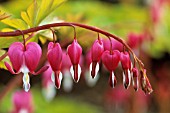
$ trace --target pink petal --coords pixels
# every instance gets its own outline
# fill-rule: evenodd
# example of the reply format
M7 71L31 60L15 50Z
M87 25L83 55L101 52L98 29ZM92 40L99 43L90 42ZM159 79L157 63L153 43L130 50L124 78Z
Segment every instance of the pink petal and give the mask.
M131 62L130 57L128 52L121 52L120 58L123 70L124 69L130 69L131 67Z
M15 73L11 66L6 62L4 62L7 69L13 74L18 74L18 72Z
M106 50L103 54L102 57L102 61L103 63L109 71L114 71L118 65L118 64L120 60L120 52L118 50L114 50L112 55L111 53L110 55L110 51Z
M112 38L111 40L112 46L112 50L116 50L123 51L123 45L119 42ZM104 50L110 50L110 45L111 47L110 40L109 39L105 39L104 41L103 39Z
M23 59L24 47L22 43L20 42L16 42L14 43L10 46L8 51L8 55L12 64L13 68L18 72L23 64Z
M31 74L36 75L40 74L46 71L49 67L50 66L43 66L41 69L36 72L32 71Z
M33 42L31 42L27 44L26 47L26 51L24 52L25 62L26 65L30 72L34 71L36 68L38 64L41 57L42 51L40 47L37 43Z
M50 42L48 46L48 50L47 57L53 71L57 71L61 70L62 58L62 50L59 43L54 44L53 42Z
M100 40L96 40L93 44L91 50L91 57L93 62L98 62L100 60L101 56L104 51L103 42Z
M79 63L82 52L82 49L80 45L78 44L76 39L75 38L72 44L68 46L67 51L71 61L73 65L77 65Z

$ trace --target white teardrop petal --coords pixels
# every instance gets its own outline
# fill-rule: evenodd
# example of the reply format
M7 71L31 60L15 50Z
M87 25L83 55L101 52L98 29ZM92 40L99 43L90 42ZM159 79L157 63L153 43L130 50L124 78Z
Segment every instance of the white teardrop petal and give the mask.
M26 92L28 92L30 88L30 78L28 74L29 73L24 73L23 78L23 87Z
M73 64L70 68L70 72L73 79L74 81L74 75Z
M114 87L115 82L114 84L115 80L114 82L115 77L114 72L112 72L112 81L113 87L114 89Z
M54 72L52 72L51 77L52 82L55 83L55 77Z
M78 78L77 83L79 81L81 73L81 68L79 64L78 65Z

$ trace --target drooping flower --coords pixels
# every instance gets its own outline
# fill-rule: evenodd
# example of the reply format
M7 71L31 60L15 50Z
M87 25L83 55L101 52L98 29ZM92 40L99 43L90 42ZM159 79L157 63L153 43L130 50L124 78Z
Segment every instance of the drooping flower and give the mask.
M118 65L118 64L120 60L120 52L117 50L115 50L111 51L113 50L109 51L107 50L103 53L102 57L102 61L105 66L110 72L109 82L110 86L114 88L116 84L117 80L116 82L116 78L114 74L114 71Z
M123 82L124 86L126 89L130 86L131 80L131 72L130 74L131 70L131 62L130 57L128 52L121 52L121 54L120 58L123 70Z
M145 93L146 94L150 94L153 90L151 85L146 75L146 70L145 68L142 72L142 70L140 71L141 75L140 82L142 89Z
M56 89L54 84L51 78L51 77L55 75L51 75L54 74L49 64L50 63L46 63L47 67L48 65L49 67L46 71L42 73L42 83L43 87L42 92L44 96L47 101L51 101L55 96L56 92Z
M98 72L97 74L94 79L93 77L92 79L90 68L90 64L92 63L91 52L90 50L89 50L86 55L85 59L86 65L84 76L86 82L88 86L93 87L96 83L98 80L100 75L99 74ZM97 65L96 70L97 73L99 69L99 65Z
M64 91L69 92L72 90L73 85L73 81L72 76L70 72L70 68L72 64L68 55L64 50L63 52L63 57L61 69L63 74L63 87Z
M33 102L31 92L18 91L14 93L12 98L13 108L12 112L10 113L33 113L34 111L33 106Z
M139 82L138 78L139 74L138 70L135 66L132 70L133 74L133 78L132 76L133 80L133 86L135 90L136 91L137 91L139 87Z
M103 52L104 52L104 48L103 43L101 39L99 39L95 41L92 46L91 51L91 55L92 63L90 65L90 70L92 78L94 78L98 72L99 68L99 63L97 62L99 62Z
M77 82L78 82L80 78L81 70L81 68L79 64L80 58L82 53L82 49L80 45L78 43L76 39L74 39L73 43L68 46L67 51L72 64L71 68L70 69L71 74L72 72L72 76L76 83Z
M49 66L45 66L41 68L38 72L34 72L39 62L42 52L40 47L37 43L33 42L30 42L26 45L24 45L20 42L15 42L9 47L8 54L10 60L12 64L12 68L6 61L5 64L5 65L9 71L13 74L17 74L21 72L24 74L23 77L23 86L25 91L28 92L30 88L30 81L28 73L35 75L39 74L49 68L47 67ZM13 69L14 67L14 71Z
M53 80L51 81L54 81L56 88L58 88L59 90L61 83L61 81L63 77L62 76L61 70L62 60L62 50L59 43L55 43L51 42L48 44L48 49L47 58L50 65L53 71L52 78Z

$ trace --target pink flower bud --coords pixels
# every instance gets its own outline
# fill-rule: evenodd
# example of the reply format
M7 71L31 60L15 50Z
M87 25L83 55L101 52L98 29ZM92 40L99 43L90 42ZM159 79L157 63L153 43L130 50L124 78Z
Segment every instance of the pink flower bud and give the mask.
M120 58L123 70L124 69L131 69L131 62L130 57L128 52L121 52Z
M133 86L136 92L138 90L139 86L138 76L139 74L138 69L134 67L132 70L133 74Z
M74 39L73 43L68 46L67 51L71 61L72 65L71 69L70 67L71 73L73 69L74 76L73 74L73 80L74 78L75 82L78 82L80 77L81 71L81 69L79 63L82 52L82 49L80 45L78 44L76 39Z
M62 50L59 43L55 43L51 42L48 44L48 51L47 56L49 64L50 64L54 74L54 82L57 88L59 89L61 84L62 76L61 71L62 57Z
M145 93L146 94L150 94L153 90L148 79L146 75L146 70L145 68L142 72L141 70L141 76L140 81L142 89Z
M110 83L111 87L114 87L116 82L116 80L113 72L116 68L117 67L120 60L120 52L117 50L115 50L111 52L107 50L103 53L102 57L102 61L105 66L110 72L109 85Z
M98 72L96 72L96 65L100 65L98 63L100 60L102 54L104 50L103 44L102 40L98 39L100 40L96 40L93 44L91 50L91 56L92 62L91 66L92 64L91 68L92 66L91 72L91 76L94 78Z

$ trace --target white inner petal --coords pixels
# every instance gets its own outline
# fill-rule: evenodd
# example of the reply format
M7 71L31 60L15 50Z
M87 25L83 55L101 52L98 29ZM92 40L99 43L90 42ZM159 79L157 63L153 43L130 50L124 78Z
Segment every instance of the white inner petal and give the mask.
M24 73L23 78L23 87L26 92L28 92L30 88L30 81L28 73Z
M55 83L55 77L54 72L52 72L51 77L52 82Z
M126 79L126 77L124 71L123 72L123 85L125 83Z
M128 77L129 81L128 88L130 86L131 80L131 74L129 68L128 70Z
M18 112L21 113L29 113L27 109L22 109Z
M30 72L28 68L26 68L28 67L24 65L26 64L23 64L20 70L22 73L26 73Z
M79 81L81 73L81 68L79 64L78 65L78 81Z
M95 70L95 74L94 79L97 75L99 70L99 63L97 63L96 66ZM92 66L92 62L90 65L90 74L91 76Z
M52 100L55 96L56 95L56 91L57 91L54 84L50 81L47 83L47 87L43 88L43 94L45 98L48 102Z
M69 70L65 70L64 73L63 87L64 91L69 92L72 90L73 85L73 81L70 73Z
M114 87L114 82L115 76L113 71L112 74L112 79L113 89Z
M73 79L74 79L74 73L73 66L70 67L70 72Z
M59 74L59 79L61 85L61 81L63 77L61 71Z
M78 78L77 83L79 81L81 73L81 68L79 64L78 65ZM74 77L74 73L73 66L70 67L70 72L72 76L72 77L75 81Z

